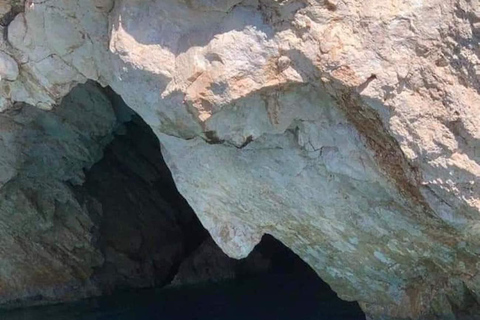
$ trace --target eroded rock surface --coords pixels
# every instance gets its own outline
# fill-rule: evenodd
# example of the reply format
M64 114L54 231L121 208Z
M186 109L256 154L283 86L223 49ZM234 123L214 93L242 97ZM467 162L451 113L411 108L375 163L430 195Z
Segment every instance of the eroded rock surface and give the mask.
M5 37L0 47L5 59L1 63L0 109L7 115L20 101L41 109L50 109L78 83L91 79L112 87L147 123L159 138L167 161L179 188L217 244L231 257L246 257L264 234L271 234L297 253L344 299L357 300L372 319L450 319L476 313L480 296L479 231L479 118L480 92L479 72L480 4L478 0L397 0L377 1L355 0L246 0L242 1L120 0L113 1L33 0L4 28ZM2 147L1 184L16 176L15 158L23 146ZM7 144L8 134L2 134L2 143ZM110 123L105 118L97 128Z
M1 160L0 219L1 245L0 280L0 304L9 307L71 300L112 292L116 289L165 285L173 279L182 260L204 240L205 232L186 202L178 193L160 152L158 140L146 125L116 98L92 82L73 89L53 111L46 111L27 105L18 104L0 115L2 144Z

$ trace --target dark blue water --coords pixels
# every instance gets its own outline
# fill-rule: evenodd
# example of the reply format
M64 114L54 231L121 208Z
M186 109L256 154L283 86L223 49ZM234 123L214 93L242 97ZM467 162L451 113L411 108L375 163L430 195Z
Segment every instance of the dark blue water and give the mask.
M151 320L157 319L168 320L319 320L364 320L365 317L356 303L348 303L337 298L329 289L318 285L317 281L307 278L299 279L298 275L272 274L255 278L187 287L137 291L133 293L125 293L112 296L87 300L75 303L44 307L37 307L0 313L0 319L5 320Z

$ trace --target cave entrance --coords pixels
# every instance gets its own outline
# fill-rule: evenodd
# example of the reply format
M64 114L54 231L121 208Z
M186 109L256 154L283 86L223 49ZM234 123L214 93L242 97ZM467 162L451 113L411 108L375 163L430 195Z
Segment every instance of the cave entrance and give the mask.
M220 250L200 223L193 211L177 190L171 174L162 157L158 140L149 126L114 93L107 91L121 125L115 132L113 141L105 148L103 158L87 171L83 189L100 202L103 209L99 232L99 243L106 257L106 263L98 272L98 280L135 287L144 280L146 285L153 274L153 285L160 286L170 284L171 290L153 294L149 299L159 298L153 305L149 305L142 313L149 319L158 314L163 319L304 319L365 319L357 303L343 302L318 276L308 265L289 249L271 236L265 235L260 243L247 258L239 261L229 258ZM122 262L126 257L131 263ZM125 277L123 281L117 277Z
M57 195L46 191L45 181L52 179L61 181L60 188L64 185L73 195L72 199L51 201L55 205L38 210L51 220L55 237L40 238L54 254L63 243L53 243L51 239L59 239L57 234L66 234L63 239L70 239L72 235L90 233L86 238L103 257L64 265L75 271L82 264L94 265L90 278L58 292L77 292L81 283L98 288L97 293L114 295L55 306L21 309L2 315L2 319L80 319L84 320L103 319L183 319L226 319L365 319L357 304L343 301L321 280L311 268L289 249L268 234L245 260L235 260L227 257L218 247L200 223L193 211L177 190L169 170L163 160L158 139L148 125L112 91L90 82L74 89L63 101L59 108L50 112L27 109L35 115L28 117L33 131L28 136L47 136L28 148L25 172L37 172L42 163L36 157L46 149L52 154L66 151L58 162L47 159L52 165L46 173L38 178L38 187L30 187L31 200L38 205ZM98 160L88 164L83 153L99 154L84 151L95 145L102 145L103 151ZM99 130L93 123L104 123L96 118L110 119L109 112L115 115L109 129ZM65 175L78 166L79 159L84 162L82 175L70 174L66 180ZM84 252L75 247L69 254L74 257L85 257ZM87 213L90 223L79 214L73 215L73 208ZM109 102L102 112L96 104L104 98ZM43 299L45 290L40 286L36 290L41 293L39 300ZM72 215L81 223L71 222ZM51 207L54 213L45 214ZM163 288L153 290L137 288ZM72 141L81 146L72 146ZM24 179L33 179L31 174Z
M200 245L209 234L201 225L192 209L176 189L175 184L161 154L158 139L147 124L123 102L119 96L107 89L108 94L118 121L113 132L113 138L103 151L103 157L85 172L85 181L78 191L90 206L89 212L97 227L96 233L97 243L105 258L104 264L96 270L94 278L103 290L109 292L119 289L138 287L164 286L172 281L182 260ZM96 211L99 204L101 209Z

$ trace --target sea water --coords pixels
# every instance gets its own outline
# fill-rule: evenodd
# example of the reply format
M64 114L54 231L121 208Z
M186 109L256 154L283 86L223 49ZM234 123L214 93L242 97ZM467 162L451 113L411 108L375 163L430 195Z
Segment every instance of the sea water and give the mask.
M145 290L126 292L105 297L84 300L79 302L50 306L36 307L0 312L0 320L154 320L158 319L165 320L364 320L365 317L356 303L351 303L340 300L329 290L308 278L302 279L292 275L270 275L241 280L236 280L199 285Z

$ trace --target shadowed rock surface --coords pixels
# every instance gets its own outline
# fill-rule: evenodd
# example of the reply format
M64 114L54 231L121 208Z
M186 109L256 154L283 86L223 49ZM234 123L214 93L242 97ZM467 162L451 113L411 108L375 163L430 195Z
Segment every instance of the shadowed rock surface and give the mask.
M158 140L144 123L118 99L92 83L76 87L64 100L58 108L50 112L40 110L27 105L20 105L2 115L3 146L16 170L3 172L8 179L0 192L0 217L4 234L2 238L2 292L0 299L9 306L35 304L73 299L110 292L118 288L149 287L170 283L181 261L206 238L207 234L186 202L177 192L170 173L161 156Z

